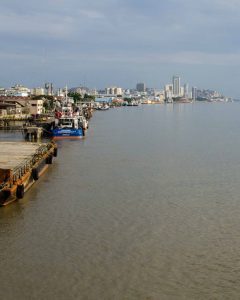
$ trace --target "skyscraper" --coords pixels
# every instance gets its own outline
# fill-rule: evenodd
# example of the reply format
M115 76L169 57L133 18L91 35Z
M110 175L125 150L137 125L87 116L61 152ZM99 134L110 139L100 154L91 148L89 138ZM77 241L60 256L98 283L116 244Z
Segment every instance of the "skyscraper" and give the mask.
M187 98L189 97L189 88L188 83L185 83L184 86L184 97Z
M197 99L197 88L196 87L192 87L192 99L195 100Z
M178 76L173 76L172 82L173 86L173 94L176 98L177 97L180 95L180 77Z
M140 92L145 92L146 88L145 83L137 83L136 88L137 91Z

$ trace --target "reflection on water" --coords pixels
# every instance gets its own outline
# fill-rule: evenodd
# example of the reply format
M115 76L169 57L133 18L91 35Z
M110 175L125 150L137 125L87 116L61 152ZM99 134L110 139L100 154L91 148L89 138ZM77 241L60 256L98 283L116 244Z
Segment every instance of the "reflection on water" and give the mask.
M0 295L3 299L239 299L239 271L240 226L239 219L240 212L239 191L240 176L239 159L239 123L240 105L234 104L189 104L149 106L118 108L105 112L96 112L91 122L86 139L79 141L62 141L59 145L59 156L49 170L26 195L25 199L0 210L0 280L1 284Z

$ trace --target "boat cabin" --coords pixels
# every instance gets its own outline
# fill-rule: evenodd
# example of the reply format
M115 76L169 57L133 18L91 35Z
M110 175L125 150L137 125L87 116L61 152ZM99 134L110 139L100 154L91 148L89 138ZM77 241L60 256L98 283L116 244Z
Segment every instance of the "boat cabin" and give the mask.
M59 119L55 119L55 126L59 128L66 129L73 128L78 129L79 127L79 120L77 118L69 117L62 117Z

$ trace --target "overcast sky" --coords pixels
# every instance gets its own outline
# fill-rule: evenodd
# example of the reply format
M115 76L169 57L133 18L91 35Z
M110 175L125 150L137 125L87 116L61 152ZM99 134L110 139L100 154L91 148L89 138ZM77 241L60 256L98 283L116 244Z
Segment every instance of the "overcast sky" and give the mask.
M215 89L227 95L240 98L240 33L240 0L87 0L1 0L0 7L0 61L1 65L0 86L8 87L16 83L24 84L31 87L43 85L45 81L53 82L54 87L86 85L90 87L102 88L112 85L134 88L137 82L145 82L148 87L160 88L171 80L172 74L180 75L182 83L186 82L197 87Z

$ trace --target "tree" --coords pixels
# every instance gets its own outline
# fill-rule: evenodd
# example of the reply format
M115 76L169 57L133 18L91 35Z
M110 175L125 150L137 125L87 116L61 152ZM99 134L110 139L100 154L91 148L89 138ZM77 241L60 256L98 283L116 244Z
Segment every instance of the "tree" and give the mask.
M85 93L84 98L84 100L91 100L95 101L95 96L91 95L89 95Z
M54 109L54 99L53 98L51 99L45 99L44 103L43 101L43 106L45 109L45 111L49 111Z
M75 103L82 100L82 95L80 93L74 92L69 92L68 95L69 97L73 98L74 102Z

